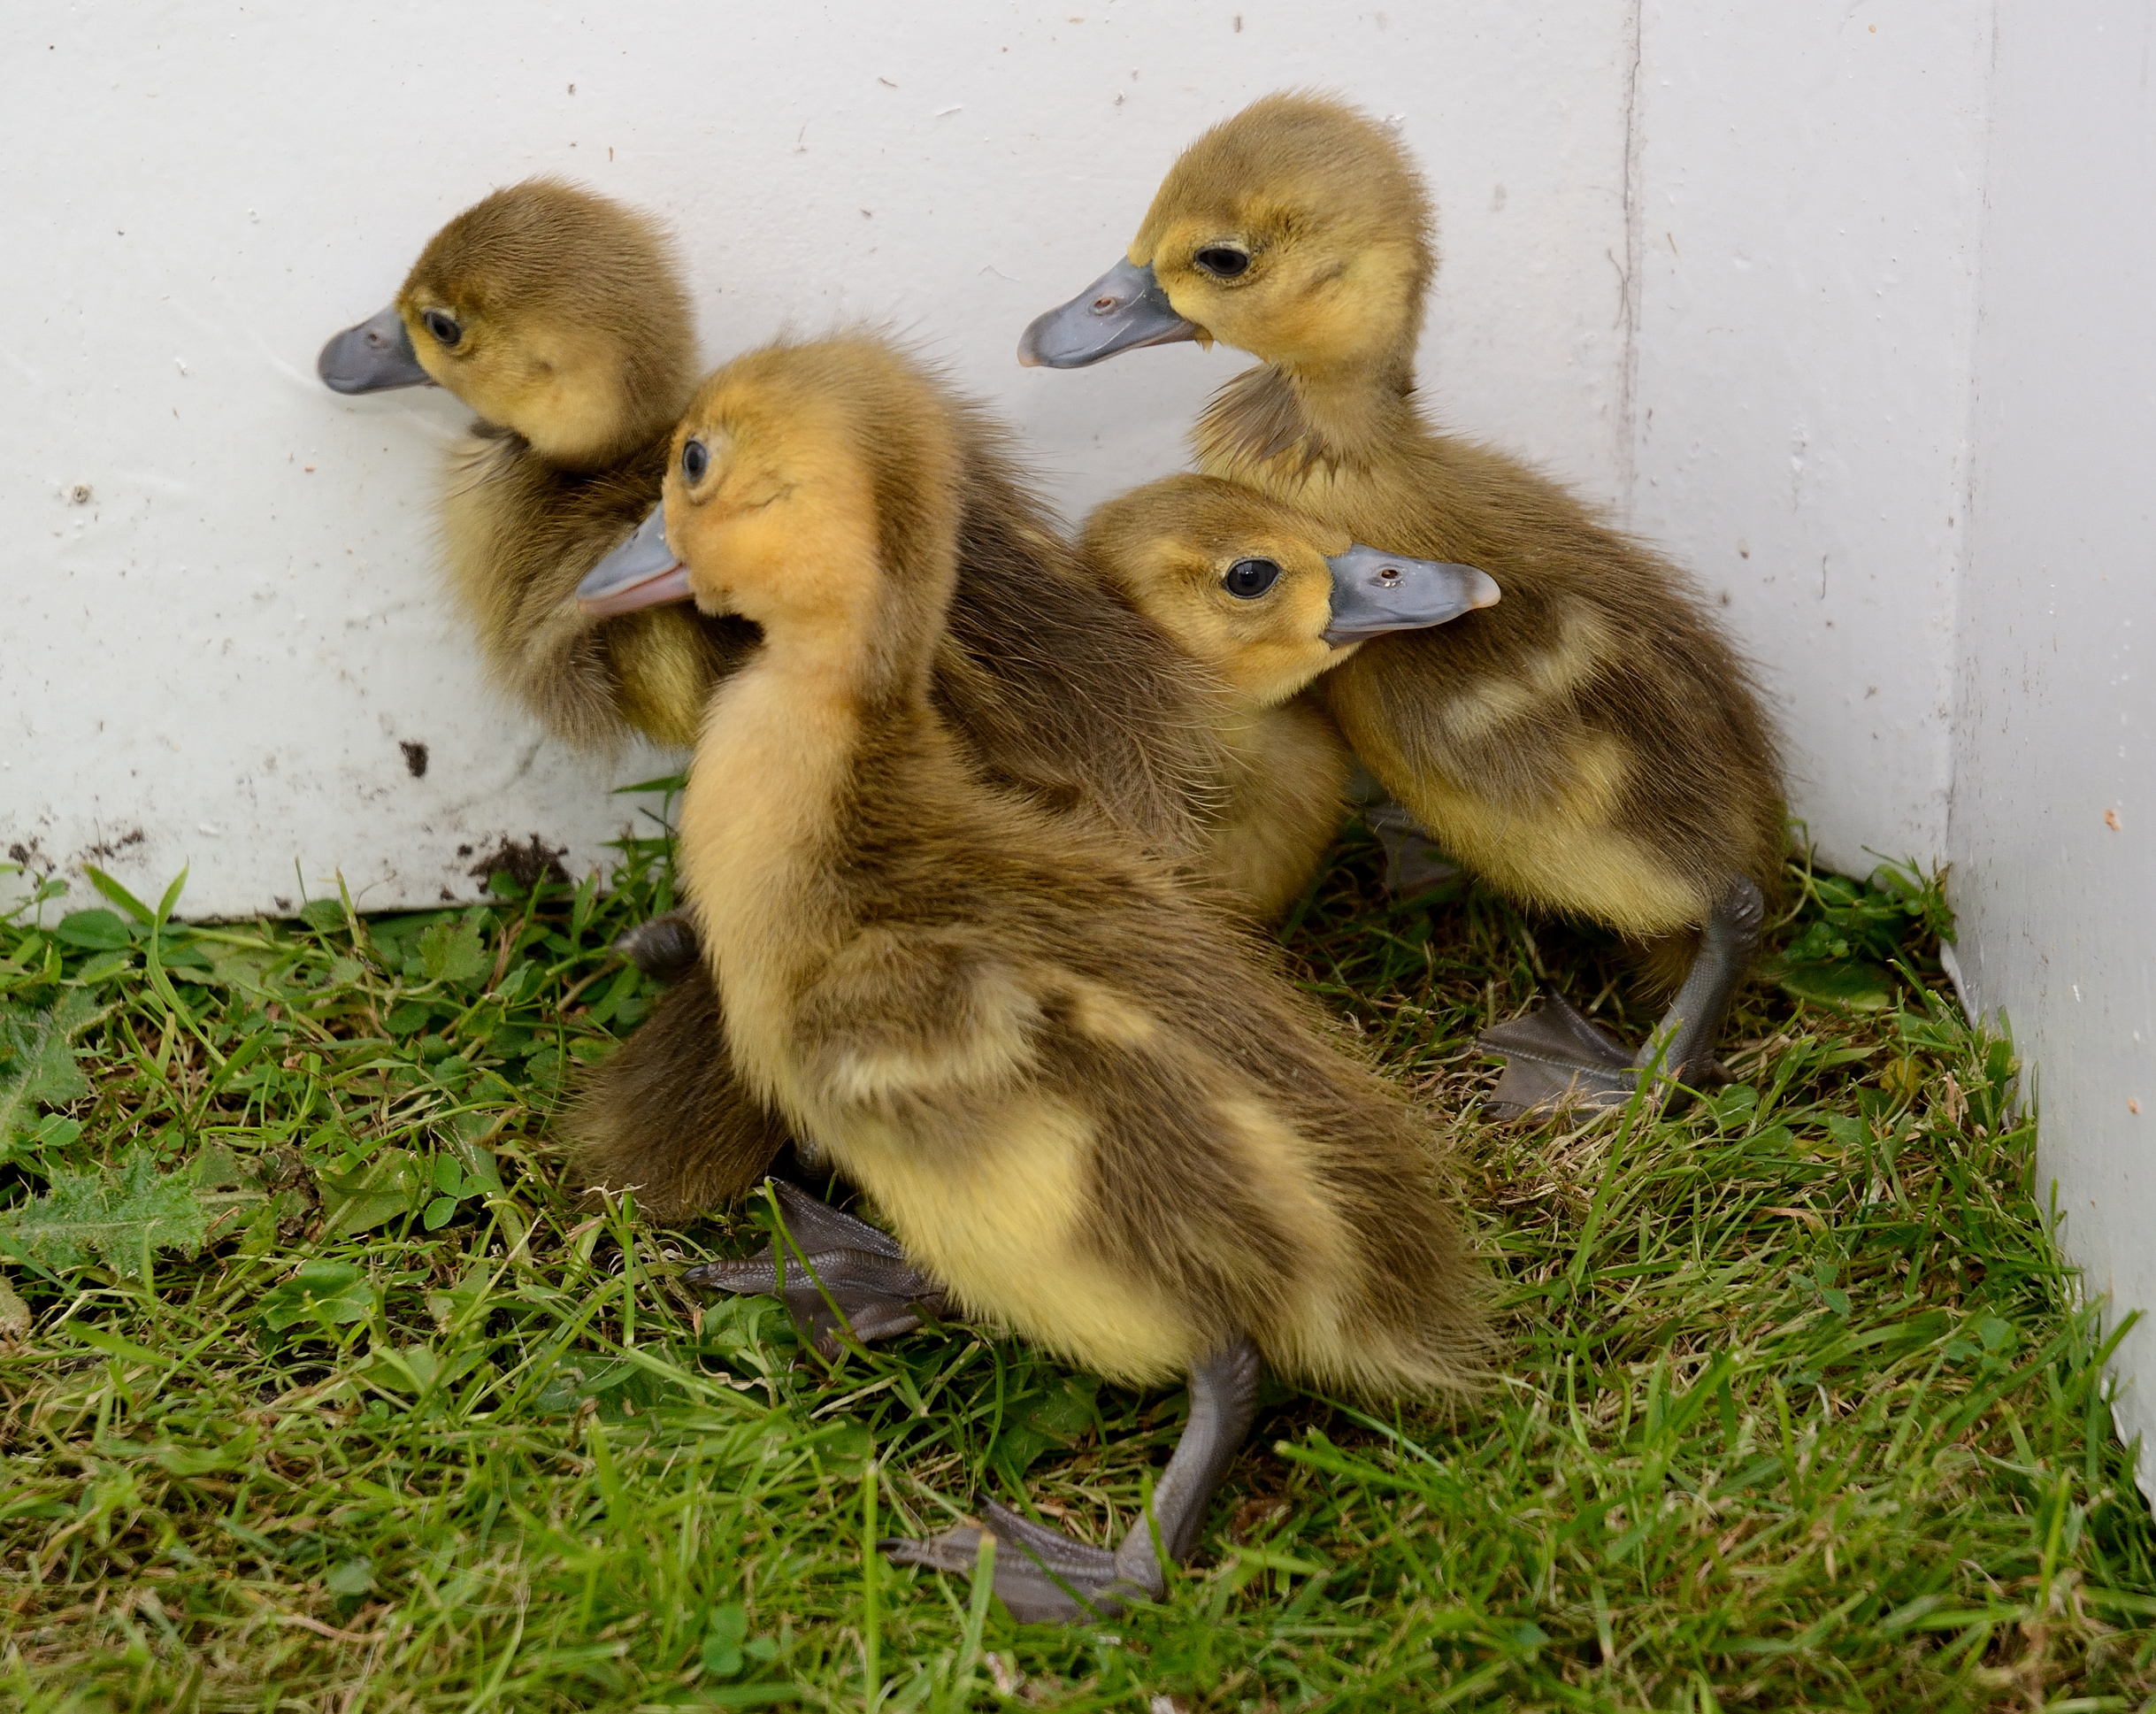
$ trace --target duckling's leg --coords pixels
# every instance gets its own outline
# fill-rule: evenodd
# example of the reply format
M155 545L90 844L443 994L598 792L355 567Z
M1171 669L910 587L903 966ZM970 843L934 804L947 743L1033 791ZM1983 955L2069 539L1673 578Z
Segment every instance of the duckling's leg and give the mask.
M1653 1068L1665 1084L1696 1084L1707 1070L1735 988L1755 955L1765 908L1757 885L1741 876L1734 880L1704 926L1699 949L1678 994L1645 1045L1633 1055L1557 995L1538 1011L1484 1033L1481 1047L1506 1057L1507 1065L1488 1105L1493 1117L1508 1118L1553 1111L1569 1103L1603 1110L1622 1106L1631 1097L1641 1072Z
M1153 1544L1156 1526L1161 1551L1179 1564L1195 1549L1208 1504L1255 1418L1262 1360L1247 1337L1242 1337L1193 1366L1190 1380L1190 1414L1186 1427L1154 1489L1151 1518L1140 1518L1115 1552L1084 1545L1015 1513L991 1499L980 1507L982 1524L997 1542L994 1590L1021 1623L1060 1623L1116 1614L1132 1597L1157 1601L1165 1592L1165 1572ZM970 1574L975 1569L983 1528L968 1524L924 1540L890 1539L879 1544L894 1562Z
M940 1319L948 1308L942 1288L931 1277L907 1264L902 1249L892 1238L780 1179L769 1181L780 1208L781 1230L763 1251L745 1260L714 1262L685 1271L683 1281L741 1295L776 1295L785 1303L801 1334L827 1360L837 1359L843 1329L863 1343L918 1328L926 1315Z
M678 980L700 961L700 949L694 920L686 912L677 911L653 918L623 933L612 943L611 949L656 981L670 985Z
M1459 866L1447 857L1404 807L1387 797L1364 809L1364 819L1385 852L1386 862L1385 884L1387 893L1396 899L1409 899L1456 877Z
M1362 765L1357 763L1349 783L1349 796L1385 856L1385 889L1394 898L1409 898L1453 878L1459 871L1411 816Z

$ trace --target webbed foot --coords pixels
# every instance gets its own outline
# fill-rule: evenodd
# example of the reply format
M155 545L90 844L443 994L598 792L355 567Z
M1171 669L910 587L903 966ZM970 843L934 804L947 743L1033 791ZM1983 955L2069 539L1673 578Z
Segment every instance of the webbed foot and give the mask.
M1706 920L1692 965L1670 1007L1642 1048L1631 1054L1557 995L1551 995L1542 1011L1484 1033L1479 1044L1508 1061L1489 1103L1493 1118L1540 1115L1573 1103L1608 1111L1630 1101L1642 1072L1654 1076L1661 1086L1655 1099L1676 1109L1689 1098L1682 1086L1706 1087L1727 1080L1712 1054L1735 989L1755 952L1765 911L1761 895L1753 880L1733 876Z
M1402 805L1383 795L1363 807L1363 819L1385 855L1385 890L1393 899L1407 900L1454 879L1459 872L1458 865L1443 852Z
M1240 1335L1192 1367L1189 1410L1185 1428L1152 1492L1152 1518L1139 1518L1114 1552L1086 1546L988 1500L980 1507L978 1525L962 1525L925 1540L891 1539L879 1544L894 1562L970 1574L975 1570L983 1528L997 1541L994 1590L1021 1623L1065 1623L1117 1613L1133 1598L1159 1601L1166 1591L1166 1574L1155 1542L1170 1561L1185 1563L1196 1547L1207 1508L1254 1419L1262 1364L1254 1342Z
M980 1525L961 1525L925 1539L891 1538L878 1543L894 1563L971 1575L976 1569L983 1530L997 1541L993 1589L1020 1623L1067 1623L1088 1618L1109 1618L1120 1612L1129 1598L1147 1596L1149 1591L1118 1570L1119 1554L1080 1543L988 1499L979 1508Z
M804 1339L827 1361L836 1360L847 1335L864 1343L911 1332L931 1318L941 1318L948 1307L943 1289L932 1278L908 1263L902 1248L887 1234L825 1203L798 1188L775 1178L770 1184L779 1205L783 1232L759 1253L744 1260L711 1262L683 1272L684 1282L742 1295L773 1295L782 1300Z
M611 949L656 981L671 986L700 963L700 949L694 920L685 912L676 911L653 918L624 932L612 942Z
M1623 1105L1634 1093L1638 1075L1631 1053L1561 996L1552 992L1540 1010L1485 1032L1478 1040L1483 1049L1506 1057L1506 1067L1485 1107L1493 1118L1507 1118L1552 1112L1571 1104L1606 1111Z

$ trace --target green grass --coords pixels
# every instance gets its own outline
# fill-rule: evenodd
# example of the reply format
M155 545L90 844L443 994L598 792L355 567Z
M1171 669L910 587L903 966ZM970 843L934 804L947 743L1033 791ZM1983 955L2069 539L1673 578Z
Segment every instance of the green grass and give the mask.
M1506 1131L1473 1123L1476 1027L1519 1008L1546 976L1611 1016L1624 967L1606 942L1542 926L1465 888L1404 907L1381 902L1369 845L1352 840L1289 934L1301 971L1456 1137L1510 1341L1501 1382L1450 1414L1273 1391L1191 1567L1160 1607L1072 1632L1017 1627L957 1579L883 1567L866 1546L880 1531L936 1527L978 1490L1021 1495L1098 1540L1127 1527L1179 1426L1181 1396L1130 1395L958 1327L918 1335L827 1372L804 1364L775 1304L706 1301L674 1283L683 1264L758 1242L755 1211L677 1234L564 1197L547 1136L563 1080L642 1016L649 991L603 953L611 934L668 900L662 845L629 848L615 893L551 886L475 910L363 920L333 900L286 924L190 929L111 888L0 926L0 1703L27 1709L548 1710L710 1707L1193 1709L2132 1709L2156 1693L2156 1535L2110 1425L2097 1321L2054 1253L2029 1183L2031 1127L2010 1114L2011 1057L1960 1021L1927 955L1941 918L1936 890L1807 879L1776 973L1749 988L1730 1034L1735 1083L1683 1120Z

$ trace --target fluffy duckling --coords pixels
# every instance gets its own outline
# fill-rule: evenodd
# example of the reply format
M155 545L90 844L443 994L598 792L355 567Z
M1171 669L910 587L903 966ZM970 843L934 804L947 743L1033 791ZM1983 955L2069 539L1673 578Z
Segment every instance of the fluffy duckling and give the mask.
M1326 703L1357 756L1455 857L1521 902L1604 924L1646 945L1665 971L1689 967L1671 1008L1646 1046L1631 1055L1560 1000L1483 1038L1510 1061L1494 1095L1500 1111L1542 1110L1576 1095L1603 1104L1623 1101L1647 1065L1689 1082L1706 1075L1730 995L1752 957L1784 849L1783 794L1774 738L1751 677L1685 575L1516 459L1432 427L1415 403L1413 363L1424 293L1434 267L1430 198L1395 135L1366 115L1326 98L1282 94L1259 101L1193 142L1164 180L1124 259L1085 294L1027 328L1022 361L1075 367L1126 349L1181 338L1217 339L1263 359L1220 391L1194 431L1201 470L1252 485L1366 542L1485 569L1504 589L1504 602L1446 626L1377 639L1320 683Z
M602 617L576 602L577 584L635 527L658 497L671 427L695 384L692 307L665 234L641 214L572 184L540 178L493 193L451 220L426 244L390 308L327 342L317 365L326 386L345 395L439 383L472 409L479 420L450 450L440 515L451 585L476 627L492 676L559 736L582 746L610 747L633 731L672 747L692 744L710 688L755 647L755 628L739 619L708 619L686 605ZM568 1123L587 1182L644 1188L646 1211L660 1220L681 1218L738 1195L764 1174L786 1141L782 1125L744 1094L715 1053L717 998L677 929L664 920L632 932L623 949L645 965L686 974L633 1041L591 1078Z
M1234 872L1212 886L1205 873L1224 763L1207 712L1205 680L1168 637L1090 577L1009 455L1007 432L978 406L950 400L942 418L957 447L958 573L948 622L932 648L932 691L938 711L982 773L1046 811L1105 828L1188 875L1194 888L1233 898ZM660 1222L678 1223L748 1190L769 1165L772 1120L743 1111L720 1050L691 1045L718 1039L721 1002L696 954L694 931L678 918L661 918L637 930L627 950L649 970L680 979L659 998L649 1018L595 1071L565 1121L587 1182L637 1188L639 1206ZM618 614L686 592L662 530L646 530L593 572L585 585L590 603ZM864 1287L840 1298L857 1316L882 1319L888 1309Z
M1214 681L1210 714L1227 771L1213 828L1213 867L1267 921L1281 916L1306 889L1346 814L1354 760L1323 705L1299 693L1377 636L1445 623L1499 599L1498 586L1478 569L1385 555L1246 486L1186 473L1148 484L1100 506L1085 523L1080 554L1099 576L1206 668Z
M449 453L441 516L450 580L477 630L493 676L562 738L583 746L610 746L633 730L671 747L691 744L709 688L754 645L754 631L739 620L704 620L685 607L601 619L572 599L577 583L637 525L657 498L667 438L695 381L693 310L665 234L641 214L568 182L537 178L495 192L449 221L426 246L389 308L327 342L317 365L326 385L346 395L434 383L457 395L480 419Z
M703 611L741 614L762 626L763 645L714 696L681 806L679 854L738 1073L868 1193L959 1309L1128 1384L1190 1378L1192 1419L1154 1495L1161 1542L1178 1558L1194 1547L1208 1501L1254 1417L1260 1359L1288 1375L1387 1395L1462 1385L1477 1366L1485 1339L1469 1262L1416 1124L1384 1083L1327 1043L1309 1006L1254 949L1126 838L1042 807L984 775L936 697L937 655L958 584L967 418L931 376L884 345L855 338L751 353L707 381L679 427L666 488L666 529ZM985 1522L1004 1543L995 1587L1021 1619L1072 1618L1164 1587L1146 1522L1111 1554L990 1508ZM971 1570L976 1530L886 1545L900 1562Z

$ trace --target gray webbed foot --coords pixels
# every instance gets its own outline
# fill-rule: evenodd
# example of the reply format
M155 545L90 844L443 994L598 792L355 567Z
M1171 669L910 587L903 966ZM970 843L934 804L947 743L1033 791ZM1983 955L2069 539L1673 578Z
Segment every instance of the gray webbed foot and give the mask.
M1485 1032L1478 1040L1483 1049L1506 1057L1506 1067L1486 1106L1493 1117L1506 1118L1555 1111L1570 1104L1604 1111L1623 1106L1636 1088L1637 1072L1630 1052L1561 996L1552 992L1540 1010Z
M1117 1553L1083 1544L1024 1518L992 1499L979 1505L980 1523L997 1543L993 1587L1015 1619L1022 1623L1067 1623L1083 1618L1111 1617L1120 1612L1129 1599L1147 1597L1147 1590L1120 1574ZM926 1539L891 1538L878 1544L892 1562L970 1575L976 1570L983 1527L961 1524Z
M1445 855L1404 807L1381 794L1363 807L1363 819L1378 842L1385 857L1385 888L1395 900L1408 900L1456 878L1459 866Z
M1151 1518L1139 1518L1114 1553L1072 1541L990 1500L981 1504L978 1525L962 1525L925 1540L892 1539L879 1544L894 1562L970 1574L975 1568L983 1526L997 1541L994 1590L1020 1623L1065 1623L1117 1613L1132 1599L1159 1600L1166 1591L1166 1572L1154 1547L1156 1528L1161 1551L1178 1564L1185 1562L1195 1549L1207 1508L1254 1419L1262 1364L1255 1345L1240 1336L1193 1367L1190 1380L1190 1412L1185 1429L1154 1490Z
M1681 1086L1705 1087L1726 1080L1712 1054L1736 987L1754 957L1765 911L1757 885L1741 875L1733 879L1704 925L1698 953L1671 1006L1640 1049L1631 1054L1557 995L1552 995L1542 1011L1484 1033L1479 1044L1508 1061L1489 1103L1493 1118L1540 1115L1570 1103L1612 1111L1630 1101L1642 1072L1654 1076L1661 1087L1655 1098L1675 1109L1688 1097Z
M948 1307L941 1286L909 1263L895 1240L783 1180L772 1180L771 1187L779 1203L783 1231L765 1249L745 1260L712 1262L683 1272L683 1282L745 1295L778 1296L786 1305L802 1335L827 1361L836 1360L848 1331L854 1340L864 1343L914 1331L930 1318L941 1318Z
M658 982L671 985L700 963L700 949L694 921L684 912L672 912L651 918L623 933L613 942L611 949Z

